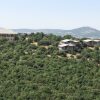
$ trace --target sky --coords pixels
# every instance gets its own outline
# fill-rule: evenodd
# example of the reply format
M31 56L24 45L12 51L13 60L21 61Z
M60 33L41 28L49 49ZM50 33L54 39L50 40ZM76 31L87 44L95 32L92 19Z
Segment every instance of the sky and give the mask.
M71 29L79 27L84 27L88 26L99 29L100 31L100 0L0 0L0 27L8 28L12 29L21 28L40 29Z

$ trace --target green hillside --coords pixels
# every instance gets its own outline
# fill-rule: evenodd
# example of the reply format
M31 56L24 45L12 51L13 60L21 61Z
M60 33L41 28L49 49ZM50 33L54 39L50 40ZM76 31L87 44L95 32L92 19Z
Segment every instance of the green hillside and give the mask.
M38 33L36 34L24 35L20 35L16 36L16 40L12 42L2 39L0 41L0 100L100 100L100 51L98 47L94 48L94 50L89 49L87 48L83 49L78 53L81 54L77 56L77 52L71 52L71 58L69 59L66 55L66 53L59 53L58 46L59 41L65 38L74 38L70 36L67 36L63 37L52 35L46 35L42 33ZM76 55L75 59L73 55Z

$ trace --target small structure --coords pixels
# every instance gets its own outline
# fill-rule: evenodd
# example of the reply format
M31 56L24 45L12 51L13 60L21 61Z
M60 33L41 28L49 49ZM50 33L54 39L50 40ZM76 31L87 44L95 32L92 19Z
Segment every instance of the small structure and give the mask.
M86 39L88 40L83 40L83 44L84 43L89 47L100 46L100 40L98 39Z
M0 28L0 38L2 38L12 41L14 40L17 33L12 31L12 30L7 29L3 28Z

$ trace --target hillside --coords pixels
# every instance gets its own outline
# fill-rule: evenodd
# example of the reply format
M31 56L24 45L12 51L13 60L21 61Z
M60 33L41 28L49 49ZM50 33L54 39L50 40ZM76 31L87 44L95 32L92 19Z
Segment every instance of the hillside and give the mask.
M67 34L74 36L74 37L85 38L83 37L92 38L100 38L100 31L90 27L83 27L79 28L70 30L66 30L56 29L39 29L35 30L31 29L14 29L15 32L21 33L25 33L38 32L43 32L47 34L52 33L56 35L64 36L65 35L69 35Z
M69 30L70 34L76 37L82 37L95 38L100 38L100 31L90 27L80 27L82 28L72 29L74 30Z
M66 55L70 53L60 53L58 50L58 44L63 38L58 36L52 35L45 35L41 33L37 33L39 34L21 35L19 34L15 41L11 42L4 40L0 39L0 100L99 100L100 98L100 49L96 48L93 50L86 48L81 50L80 55L76 55L75 59L74 56L77 52L73 51L70 59Z

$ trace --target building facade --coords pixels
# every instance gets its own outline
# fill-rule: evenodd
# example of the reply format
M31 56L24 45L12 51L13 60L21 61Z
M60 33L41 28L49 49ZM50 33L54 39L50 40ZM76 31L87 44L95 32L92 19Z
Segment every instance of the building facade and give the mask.
M88 40L83 40L83 44L84 43L89 47L91 47L100 46L100 40L98 39L86 39Z
M65 39L66 40L62 40L59 44L58 47L60 52L67 52L74 51L78 49L77 44L79 44L79 41L77 40Z
M12 31L12 30L1 28L0 29L0 38L3 39L8 39L6 40L13 41L14 40L17 33Z

